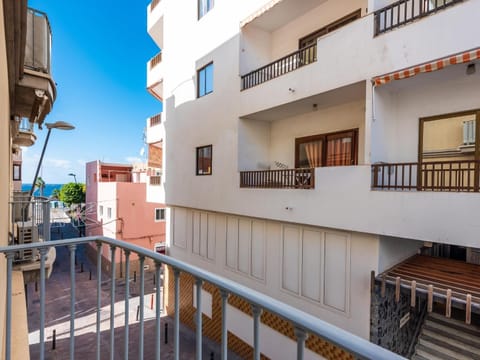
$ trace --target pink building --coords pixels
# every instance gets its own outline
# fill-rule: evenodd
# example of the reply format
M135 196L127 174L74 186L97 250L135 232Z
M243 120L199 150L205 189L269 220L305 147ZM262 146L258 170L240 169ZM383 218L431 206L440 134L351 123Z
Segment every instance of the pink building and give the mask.
M86 236L100 235L123 240L148 249L155 250L165 243L165 204L147 202L146 190L147 172L146 168L131 165L103 163L99 160L86 163ZM124 255L117 251L116 258L118 275L122 276L125 262ZM102 248L104 266L107 271L110 269L111 259L110 249ZM131 256L131 271L138 269L138 259ZM94 254L93 247L89 249L90 256Z

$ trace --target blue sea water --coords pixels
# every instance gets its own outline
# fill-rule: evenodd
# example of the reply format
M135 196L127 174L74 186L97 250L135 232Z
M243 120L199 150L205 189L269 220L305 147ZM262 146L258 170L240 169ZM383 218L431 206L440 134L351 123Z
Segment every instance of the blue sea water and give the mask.
M46 185L43 191L43 196L48 197L50 197L52 194L54 189L59 189L65 184L46 184ZM29 191L31 187L31 184L22 184L22 191ZM40 194L40 190L37 188L34 193L34 195L39 196Z

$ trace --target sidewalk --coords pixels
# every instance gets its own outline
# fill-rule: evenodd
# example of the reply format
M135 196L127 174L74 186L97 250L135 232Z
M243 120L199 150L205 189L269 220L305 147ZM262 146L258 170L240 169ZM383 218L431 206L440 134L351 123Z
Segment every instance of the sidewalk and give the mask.
M67 359L69 354L70 304L70 267L69 250L65 247L57 248L57 256L52 275L46 284L45 342L45 359ZM75 278L76 288L75 323L75 358L80 359L96 359L96 296L97 292L96 267L85 255L85 244L77 248L77 257ZM155 359L155 310L150 308L153 293L153 304L155 304L154 294L153 273L148 271L145 275L144 326L144 359ZM39 359L39 291L35 291L35 284L28 284L27 295L30 351L31 359ZM109 274L102 273L101 296L101 359L108 359L110 355L110 281ZM125 283L124 279L116 279L114 359L124 359L124 315ZM130 281L129 323L129 358L138 360L139 324L136 320L137 307L139 303L139 280L137 275L137 283ZM173 359L173 319L164 315L161 319L161 359ZM195 359L195 332L181 324L180 329L180 359ZM220 359L220 345L205 338L203 338L203 359ZM78 237L78 231L68 222L58 230L52 231L52 239ZM52 333L56 330L56 348L52 351ZM168 323L168 344L165 343L165 327ZM229 359L240 359L235 354L229 354ZM83 263L84 273L80 272Z

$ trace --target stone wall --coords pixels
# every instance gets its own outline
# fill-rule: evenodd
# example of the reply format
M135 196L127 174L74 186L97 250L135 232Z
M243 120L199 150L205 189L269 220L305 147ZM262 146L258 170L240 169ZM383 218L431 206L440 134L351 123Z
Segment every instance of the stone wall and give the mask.
M426 302L424 298L417 296L415 307L410 307L410 290L402 289L398 304L395 300L395 285L386 285L385 294L382 298L381 289L381 281L375 281L372 291L371 306L371 330L370 341L385 348L404 356L408 356L411 344L415 339L417 335L417 328L422 325L426 309ZM409 317L408 321L405 320Z

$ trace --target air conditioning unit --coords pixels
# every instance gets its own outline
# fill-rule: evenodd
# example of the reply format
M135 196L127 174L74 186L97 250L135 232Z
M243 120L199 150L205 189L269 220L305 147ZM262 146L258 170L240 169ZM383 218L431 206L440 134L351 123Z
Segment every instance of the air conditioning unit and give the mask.
M40 241L39 240L38 227L34 225L31 221L25 222L20 221L15 223L14 230L15 240L15 244L28 244ZM38 249L29 249L27 250L20 250L15 253L15 262L31 261L35 261L38 257Z
M476 124L475 120L471 120L467 121L463 121L463 143L464 145L468 145L475 144L475 132Z

